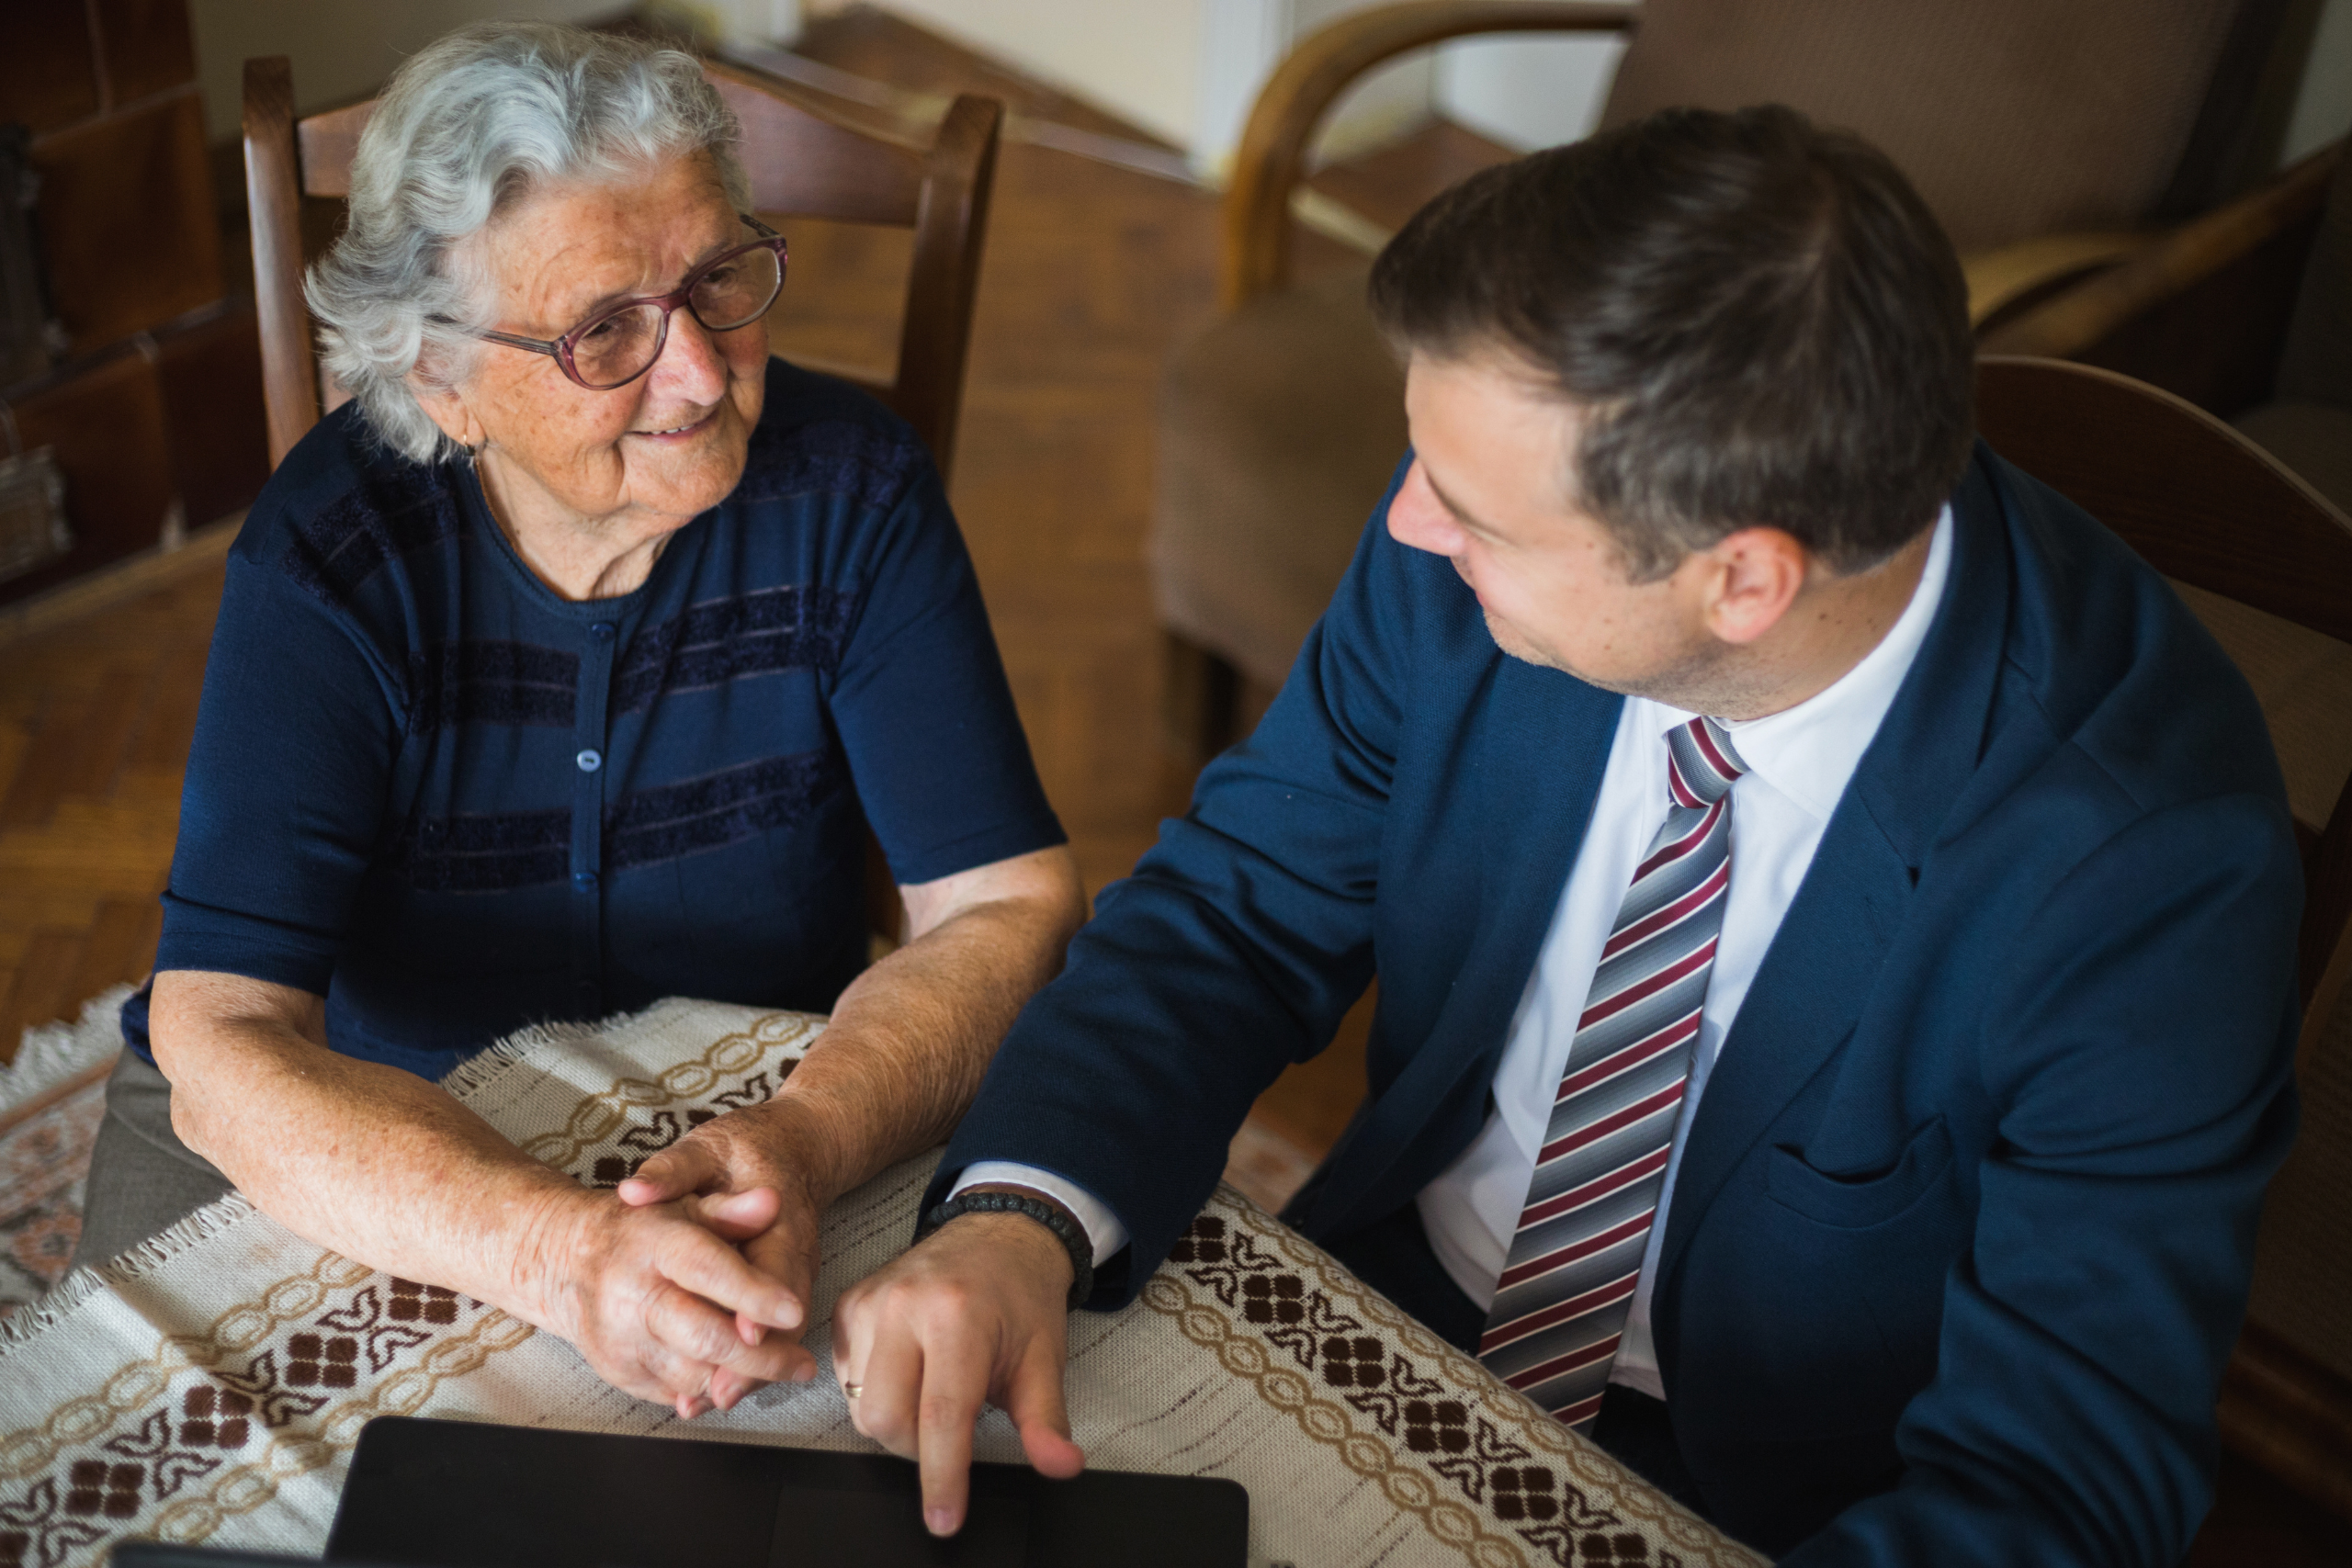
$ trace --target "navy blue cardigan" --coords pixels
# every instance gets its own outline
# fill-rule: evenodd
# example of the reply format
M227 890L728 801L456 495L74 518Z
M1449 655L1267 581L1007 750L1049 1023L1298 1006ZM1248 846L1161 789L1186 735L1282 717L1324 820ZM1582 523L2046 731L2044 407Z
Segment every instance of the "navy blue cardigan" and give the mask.
M1678 1441L1718 1522L1792 1563L2177 1563L2211 1498L2215 1391L2244 1309L2260 1193L2291 1140L2298 856L2267 732L2245 682L2163 581L2081 511L1982 448L1955 496L1955 564L1928 640L1844 795L1724 1048L1688 1136L1652 1313ZM1392 542L1381 507L1335 599L1257 734L1215 764L1130 879L1105 892L1064 974L1024 1010L948 1153L940 1179L981 1158L1052 1168L1105 1200L1134 1237L1104 1271L1099 1304L1124 1299L1160 1261L1216 1181L1231 1132L1283 1066L1317 1052L1378 970L1368 1102L1323 1169L1303 1218L1310 1235L1343 1237L1406 1204L1476 1135L1507 1031L1576 853L1609 754L1621 698L1498 653L1473 596L1443 560Z
M866 960L862 822L871 822L899 883L921 883L1063 840L1032 764L967 557L929 457L903 422L844 384L773 360L745 472L733 494L672 536L640 589L618 598L567 603L531 575L487 513L469 463L417 466L380 448L347 405L312 429L273 478L233 547L188 769L157 966L242 974L326 996L330 1045L432 1077L527 1021L593 1018L675 994L823 1011ZM145 1047L144 995L125 1010L127 1038Z

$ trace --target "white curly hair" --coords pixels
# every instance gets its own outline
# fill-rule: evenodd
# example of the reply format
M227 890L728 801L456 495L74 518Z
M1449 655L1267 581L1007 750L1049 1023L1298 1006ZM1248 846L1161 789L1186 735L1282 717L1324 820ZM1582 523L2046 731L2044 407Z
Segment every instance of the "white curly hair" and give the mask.
M352 165L347 224L329 254L308 271L305 294L319 328L324 366L351 393L369 426L387 446L423 464L458 451L419 405L411 380L456 389L472 376L483 345L471 333L492 325L492 291L467 243L520 199L548 183L639 178L646 164L707 152L737 209L749 209L749 184L737 153L740 123L689 54L645 41L541 23L495 22L469 26L440 39L406 62L391 79L359 140Z

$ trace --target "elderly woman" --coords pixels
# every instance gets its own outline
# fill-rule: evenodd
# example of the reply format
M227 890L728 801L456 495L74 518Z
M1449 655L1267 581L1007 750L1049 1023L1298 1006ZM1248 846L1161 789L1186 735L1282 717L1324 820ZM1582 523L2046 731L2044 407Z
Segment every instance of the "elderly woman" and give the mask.
M732 117L685 54L548 26L485 25L453 34L413 59L389 86L356 150L347 231L308 282L330 367L353 400L316 426L276 474L236 543L206 677L153 991L133 999L90 1184L83 1256L95 1261L142 1239L232 1183L300 1235L399 1275L458 1289L572 1340L611 1383L689 1414L814 1366L799 1345L822 1207L879 1168L944 1136L1023 1000L1057 967L1084 897L1029 758L969 564L932 463L907 427L861 393L771 358L763 318L783 285L785 243L750 214ZM435 1085L472 1052L529 1021L598 1018L673 994L832 1012L832 1025L773 1100L707 1123L615 1193L589 1190L529 1159ZM906 945L865 968L862 823L885 847L910 915Z

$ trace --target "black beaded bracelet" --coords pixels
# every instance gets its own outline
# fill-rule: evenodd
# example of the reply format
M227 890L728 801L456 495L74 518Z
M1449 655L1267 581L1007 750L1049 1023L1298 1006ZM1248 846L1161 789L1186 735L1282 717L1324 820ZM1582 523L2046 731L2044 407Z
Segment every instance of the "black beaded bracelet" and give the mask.
M1072 1310L1080 1306L1093 1294L1092 1245L1083 1229L1058 1208L1040 1197L1003 1191L969 1190L941 1202L923 1215L915 1238L919 1244L951 1220L967 1213L1004 1213L1023 1214L1049 1229L1065 1247L1073 1269L1073 1280L1067 1303Z

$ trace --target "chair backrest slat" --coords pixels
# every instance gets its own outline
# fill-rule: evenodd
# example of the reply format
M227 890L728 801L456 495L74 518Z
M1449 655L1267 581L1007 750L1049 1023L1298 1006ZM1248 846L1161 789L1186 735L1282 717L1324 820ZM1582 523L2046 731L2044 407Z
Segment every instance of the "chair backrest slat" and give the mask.
M779 96L782 91L722 66L710 65L705 73L736 113L743 128L742 158L752 178L754 207L763 212L907 227L915 223L924 176L922 149L894 145L818 116L802 104Z
M1980 434L1996 452L2097 516L2165 575L2352 645L2352 521L2301 479L2239 432L2180 398L2130 378L2076 362L1986 355L1977 362L1977 415ZM2346 780L2306 866L2306 898L2300 946L2305 999L2327 967L2352 909L2352 780Z
M2071 362L1986 355L1978 365L1978 427L1994 449L2091 512L2164 573L2352 644L2352 523L2303 479L2233 428L2181 398L2113 372Z
M302 173L302 189L305 196L345 199L350 194L350 168L361 132L376 112L376 101L372 99L304 118L295 127L298 154Z

